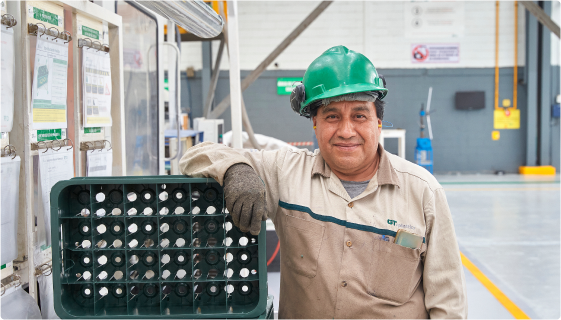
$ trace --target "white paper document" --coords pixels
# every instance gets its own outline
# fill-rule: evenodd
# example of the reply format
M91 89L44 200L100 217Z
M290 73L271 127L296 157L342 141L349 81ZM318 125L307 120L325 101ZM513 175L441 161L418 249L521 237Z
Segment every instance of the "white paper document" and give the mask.
M1 177L0 181L1 185L1 202L0 206L1 212L1 240L2 246L0 264L4 265L9 262L16 259L18 255L17 246L18 213L19 211L19 187L20 165L20 157L16 156L13 160L11 156L1 158Z
M112 122L111 115L111 74L109 53L99 51L82 47L82 71L83 79L82 78L84 127L92 127L111 126Z
M87 151L87 177L100 176L112 176L112 150L100 149L102 150Z
M51 240L50 197L51 189L58 181L70 179L74 177L73 150L68 147L62 147L58 152L48 148L47 152L39 152L39 171L41 187L41 192L43 204L46 235L46 241L47 245L51 245Z
M61 39L56 39L44 35L37 37L37 42L34 68L32 94L32 113L33 129L52 129L67 128L67 77L68 55L68 43Z
M54 309L54 300L53 279L53 275L51 274L48 276L43 275L36 277L39 285L41 312L43 319L60 319L56 313Z
M14 28L8 28L4 25L1 25L1 106L1 132L11 132L13 125L14 103L14 63L15 65L14 56Z

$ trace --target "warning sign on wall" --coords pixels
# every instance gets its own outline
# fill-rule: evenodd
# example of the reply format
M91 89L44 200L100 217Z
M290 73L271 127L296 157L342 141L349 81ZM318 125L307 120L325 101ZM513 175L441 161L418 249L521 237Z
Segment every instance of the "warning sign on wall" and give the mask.
M458 63L460 56L460 45L455 43L451 44L411 44L411 59L412 63Z
M504 110L500 109L501 110L494 110L494 129L520 129L520 109L508 109Z

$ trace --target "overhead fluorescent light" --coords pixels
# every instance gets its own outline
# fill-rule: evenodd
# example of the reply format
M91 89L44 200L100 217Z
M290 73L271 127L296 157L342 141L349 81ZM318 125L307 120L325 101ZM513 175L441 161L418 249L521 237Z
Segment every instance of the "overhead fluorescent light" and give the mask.
M199 0L154 1L143 1L136 0L135 2L171 20L191 33L202 38L212 38L218 36L222 31L224 23L222 17L215 13L209 5Z

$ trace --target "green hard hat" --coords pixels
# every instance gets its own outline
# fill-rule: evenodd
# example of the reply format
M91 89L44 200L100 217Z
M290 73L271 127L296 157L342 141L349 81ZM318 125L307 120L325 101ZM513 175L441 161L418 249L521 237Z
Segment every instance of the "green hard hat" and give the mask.
M382 99L388 94L383 81L379 76L374 66L369 59L362 54L349 49L344 46L335 46L326 51L312 62L306 71L303 80L303 85L305 89L305 100L300 103L300 114L303 114L305 108L311 103L319 100L352 93L375 91L378 92L378 99Z

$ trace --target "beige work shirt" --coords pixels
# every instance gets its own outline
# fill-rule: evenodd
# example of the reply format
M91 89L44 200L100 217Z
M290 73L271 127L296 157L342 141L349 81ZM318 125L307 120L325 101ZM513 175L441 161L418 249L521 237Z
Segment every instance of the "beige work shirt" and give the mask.
M363 193L351 199L337 176L332 172L318 151L282 149L273 151L254 151L234 149L218 144L206 142L188 149L180 161L180 169L184 174L197 177L212 177L222 185L225 172L232 164L245 163L253 167L265 184L268 216L274 223L281 245L281 280L279 310L279 318L467 318L467 305L464 275L451 215L443 189L432 175L423 168L387 152L379 145L380 162L377 172ZM425 244L419 249L406 248L392 242L399 228L424 236Z

